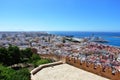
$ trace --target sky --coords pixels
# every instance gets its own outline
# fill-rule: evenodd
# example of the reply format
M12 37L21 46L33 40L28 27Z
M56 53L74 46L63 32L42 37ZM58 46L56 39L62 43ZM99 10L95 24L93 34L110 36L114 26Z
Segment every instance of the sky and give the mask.
M0 0L0 31L89 31L116 32L120 32L120 0Z

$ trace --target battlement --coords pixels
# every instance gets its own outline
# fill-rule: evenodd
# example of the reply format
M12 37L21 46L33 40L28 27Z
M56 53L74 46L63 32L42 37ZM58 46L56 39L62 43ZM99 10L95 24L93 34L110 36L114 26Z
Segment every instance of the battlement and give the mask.
M112 69L109 67L104 68L104 67L100 65L96 65L93 63L89 63L85 61L81 61L81 60L69 57L66 57L66 63L67 63L78 68L91 72L104 77L108 78L112 80L120 80L120 72L118 71L117 71L113 73L112 74Z
M73 57L68 57L62 56L51 54L41 54L40 56L43 58L48 58L53 59L59 61L59 60L64 62L65 63L69 64L78 68L85 70L89 72L91 72L98 75L108 78L112 80L120 80L120 72L116 70L114 73L112 70L113 69L109 67L105 67L101 65L96 65L93 63L91 63L84 61L81 60Z

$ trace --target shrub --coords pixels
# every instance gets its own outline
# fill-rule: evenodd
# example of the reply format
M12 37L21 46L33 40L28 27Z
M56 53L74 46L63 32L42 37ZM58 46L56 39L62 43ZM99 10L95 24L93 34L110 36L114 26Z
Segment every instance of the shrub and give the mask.
M5 67L1 65L0 66L0 80L30 80L30 74L28 70L29 69L23 69L16 71L10 68Z
M50 63L52 61L49 59L42 59L38 61L35 63L35 66L38 66L42 64Z
M20 70L19 70L14 73L14 77L11 78L11 80L30 80L30 74L28 69L22 69Z

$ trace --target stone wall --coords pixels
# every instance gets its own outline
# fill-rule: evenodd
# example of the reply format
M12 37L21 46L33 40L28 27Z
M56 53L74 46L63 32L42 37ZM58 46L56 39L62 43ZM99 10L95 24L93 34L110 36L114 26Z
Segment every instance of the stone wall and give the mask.
M62 61L64 64L66 61L66 57L53 54L39 54L41 58L42 58L54 59L56 61Z
M95 65L92 63L88 63L84 61L83 62L78 59L67 57L66 58L66 63L67 63L78 68L91 72L104 77L108 78L112 80L120 80L120 72L118 71L113 74L112 73L112 69L109 67L103 68L103 66L99 65Z
M50 63L41 65L34 69L30 72L31 74L31 80L35 80L34 77L35 74L44 68L57 65L63 64L63 62L61 61L57 61L59 62Z
M89 63L85 61L82 61L78 59L70 57L60 56L52 54L41 54L40 56L43 58L47 58L57 60L55 61L59 61L59 60L63 62L64 63L66 63L81 69L85 70L89 72L91 72L98 75L108 78L111 80L120 80L120 72L118 71L113 74L112 71L113 70L109 67L104 68L103 66L99 65L94 65L94 63Z

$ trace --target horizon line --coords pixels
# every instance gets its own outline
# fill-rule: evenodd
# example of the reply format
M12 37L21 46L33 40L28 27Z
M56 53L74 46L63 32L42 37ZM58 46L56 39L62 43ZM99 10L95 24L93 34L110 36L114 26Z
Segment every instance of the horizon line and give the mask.
M44 31L42 30L36 31L32 30L34 31L30 30L30 31L25 30L21 31L23 30L19 31L15 30L17 31L12 30L14 31L9 30L11 31L0 31L1 32L120 32L120 31L76 31L72 30L74 31L71 31L67 30L69 31L65 30L67 31L61 30L56 30L50 31L52 30L48 31Z

